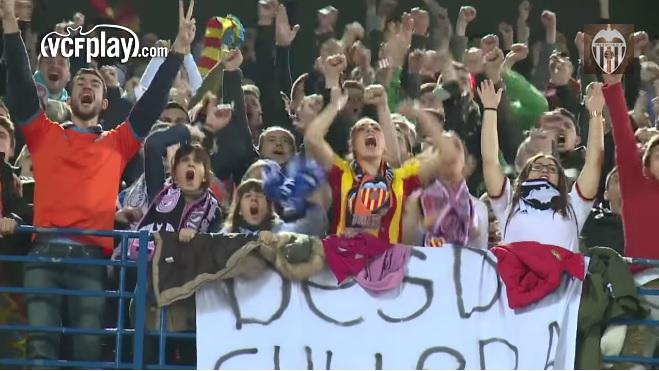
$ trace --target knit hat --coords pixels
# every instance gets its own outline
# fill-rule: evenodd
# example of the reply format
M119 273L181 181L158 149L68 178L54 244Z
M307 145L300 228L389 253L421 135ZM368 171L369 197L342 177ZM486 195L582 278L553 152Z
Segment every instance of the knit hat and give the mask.
M211 17L207 23L204 41L204 45L198 65L199 71L203 78L207 75L211 68L221 60L226 50L240 47L245 39L245 31L243 26L239 19L231 14L226 17Z

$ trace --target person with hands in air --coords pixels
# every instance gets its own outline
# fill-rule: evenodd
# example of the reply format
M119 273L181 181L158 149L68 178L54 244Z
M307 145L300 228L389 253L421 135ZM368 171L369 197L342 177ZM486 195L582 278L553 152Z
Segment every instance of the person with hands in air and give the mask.
M528 159L514 185L505 177L499 162L498 152L497 111L501 97L501 90L496 91L491 81L483 81L477 91L484 107L483 126L481 140L484 180L494 213L502 229L503 244L509 244L524 241L531 241L546 245L556 246L574 252L578 251L578 237L581 229L589 214L597 193L601 168L603 148L603 124L602 111L604 103L600 84L594 86L587 100L587 105L592 113L585 165L574 186L569 191L566 177L558 159L551 155L540 154Z
M645 145L640 154L632 127L630 123L624 91L621 81L623 75L615 74L611 75L603 74L603 79L606 84L603 90L612 123L612 130L615 143L615 157L619 176L620 190L622 198L622 216L624 232L625 246L624 255L630 257L652 259L659 259L659 251L656 246L656 239L653 234L659 212L659 135L653 136ZM658 277L655 269L651 269L645 278L639 284L644 284ZM637 270L638 266L632 269Z
M437 178L422 189L415 190L406 201L404 209L403 226L403 243L416 246L440 247L447 244L480 248L487 248L488 234L488 218L486 204L470 195L465 177L467 173L466 169L467 153L464 144L454 132L443 132L441 125L433 115L408 103L403 103L398 111L411 119L415 120L427 137L431 148L418 156L431 164Z
M192 17L193 0L185 15L182 0L179 4L178 34L170 52L149 88L135 105L126 121L109 132L100 128L99 115L107 106L107 88L101 75L96 70L82 69L74 76L69 102L72 112L72 122L59 123L48 120L40 106L36 88L30 72L28 59L14 12L14 0L2 0L2 6L8 89L5 101L11 114L24 136L34 164L35 190L34 225L41 227L50 227L112 230L115 216L115 203L121 175L127 163L138 151L145 137L166 104L166 99L185 54L189 53L195 33L195 22ZM28 322L33 326L58 326L63 322L68 326L87 328L100 328L106 298L44 296L39 294L27 295ZM105 267L98 266L77 267L44 265L29 262L25 267L24 286L31 288L56 288L80 290L100 290L104 289ZM92 258L112 255L112 239L89 236L72 237L40 235L29 254L58 258L62 256ZM59 334L39 334L28 341L27 358L59 359ZM73 338L73 360L100 360L101 343L100 336L83 335ZM68 312L63 311L63 300L67 301Z
M324 138L331 125L348 100L348 95L340 92L338 88L332 89L332 97L325 109L308 125L304 138L307 155L316 161L328 171L327 179L333 203L330 221L330 234L351 235L358 233L369 233L391 243L399 243L401 239L402 211L406 198L416 189L423 184L428 184L436 177L437 169L434 162L426 160L422 161L415 157L398 167L393 166L399 159L399 152L395 130L387 107L386 98L383 86L371 86L366 89L365 102L377 105L379 123L369 118L362 118L351 128L350 137L351 159L347 160L336 154Z

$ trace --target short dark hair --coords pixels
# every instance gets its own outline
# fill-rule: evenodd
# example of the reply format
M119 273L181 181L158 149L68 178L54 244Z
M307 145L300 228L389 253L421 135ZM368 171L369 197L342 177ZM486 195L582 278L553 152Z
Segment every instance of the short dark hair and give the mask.
M198 144L183 144L177 150L174 156L171 172L173 174L177 166L185 156L192 155L197 160L203 163L204 167L204 178L201 184L201 188L210 188L212 180L211 163L210 157L205 148Z
M15 133L15 127L14 125L7 116L1 115L0 116L0 127L4 128L8 133L9 134L11 147L14 148L16 144Z
M107 98L107 87L105 81L103 77L98 70L89 68L82 68L77 71L77 72L71 81L75 82L80 76L85 74L89 75L93 75L99 78L101 81L103 88L103 98Z
M163 111L169 109L176 109L180 110L184 112L187 118L187 123L190 123L190 117L188 112L183 105L175 101L169 101L166 105Z
M580 135L580 127L576 118L574 114L568 110L562 107L559 107L551 111L546 112L545 115L555 114L559 114L567 117L571 120L577 134L578 135Z

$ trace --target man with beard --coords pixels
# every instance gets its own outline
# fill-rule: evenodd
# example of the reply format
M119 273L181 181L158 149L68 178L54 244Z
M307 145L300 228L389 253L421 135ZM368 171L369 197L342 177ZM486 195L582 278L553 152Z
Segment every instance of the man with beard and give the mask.
M100 73L96 70L82 69L74 76L70 100L72 121L60 124L49 120L40 107L35 85L30 75L27 53L19 31L14 10L14 0L2 0L2 15L7 71L7 92L6 103L13 118L22 131L33 160L33 169L36 182L34 224L41 227L53 227L108 230L113 228L117 193L122 173L127 163L138 151L145 137L165 106L168 94L185 55L190 52L190 45L195 35L195 24L192 15L193 3L185 16L181 0L179 4L179 24L177 37L167 58L159 70L154 81L133 109L126 121L110 131L103 131L99 124L99 115L108 105L106 97L107 89ZM100 297L50 296L34 294L26 296L29 325L34 326L70 326L84 328L100 328L106 299ZM105 266L63 266L32 263L25 265L24 286L30 288L55 288L98 291L104 288ZM88 258L109 257L112 253L113 239L90 236L55 236L39 235L29 253L34 256ZM27 358L59 359L59 334L39 334L31 337L27 345ZM99 360L101 355L100 336L81 335L73 338L73 357L77 360ZM68 311L61 310L64 303Z

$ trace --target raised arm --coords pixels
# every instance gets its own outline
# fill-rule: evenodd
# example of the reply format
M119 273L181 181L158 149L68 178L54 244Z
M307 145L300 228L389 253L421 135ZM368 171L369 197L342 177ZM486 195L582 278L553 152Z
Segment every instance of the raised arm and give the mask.
M149 135L145 142L144 148L145 164L145 179L148 198L150 204L163 187L166 176L165 169L163 165L163 158L166 154L167 148L178 143L182 143L189 142L191 138L190 130L184 125L176 125L169 128L156 131Z
M644 179L643 168L634 133L630 122L625 99L624 91L621 81L622 75L603 75L606 86L602 89L611 118L613 135L615 143L615 154L616 162L620 175L621 183L629 184L629 187L634 187L634 185L642 184ZM630 188L622 187L626 190Z
M195 35L195 21L192 17L194 5L194 0L191 1L186 15L184 14L183 7L183 1L179 0L179 23L178 34L167 57L156 73L153 80L144 94L137 102L129 116L128 121L135 134L138 138L145 138L152 126L156 121L165 107L169 93L183 60L184 55L190 53L190 47Z
M372 105L376 107L379 122L383 132L385 140L385 154L387 162L394 167L400 166L400 154L396 134L391 116L386 93L384 87L381 85L372 85L365 88L364 99L364 103Z
M602 113L605 101L603 96L601 83L594 83L586 100L586 106L590 114L588 138L585 162L584 166L577 180L577 185L582 196L587 199L593 199L597 196L602 167L604 151L603 124L604 121Z
M29 122L38 112L40 107L35 84L32 78L29 60L26 49L19 31L19 27L15 12L15 5L14 0L2 0L2 20L4 35L4 57L6 61L7 75L7 89L5 102L12 116L12 120L19 125L23 125Z
M482 82L478 89L478 93L484 108L481 138L481 150L483 161L483 174L487 192L490 197L499 197L505 178L504 174L499 162L499 152L497 124L497 110L502 94L501 88L496 92L494 85L489 79Z
M550 79L549 62L550 57L555 47L556 39L556 14L550 11L546 10L542 13L541 19L546 31L546 37L545 41L542 45L542 49L536 66L532 74L532 82L538 89L542 91L546 90Z
M440 124L435 116L408 103L404 103L397 109L400 113L413 120L417 123L421 134L426 137L430 138L431 148L418 156L419 164L419 178L422 184L426 185L443 174L448 174L445 170L457 161L458 157L464 155L455 144L456 138L454 134L443 132Z
M247 168L257 157L252 141L252 137L247 118L244 93L241 86L242 72L239 68L243 60L242 54L238 48L227 54L224 60L223 95L224 103L233 104L234 110L231 119L226 127L218 131L215 137L217 141L218 153L212 157L213 168L219 178L224 179L232 175L234 180L241 179Z
M307 127L304 136L304 141L305 149L310 156L326 169L330 169L334 162L335 153L325 139L327 133L334 120L339 112L347 102L348 96L347 92L341 93L338 87L332 90L332 98L329 104L323 110Z

